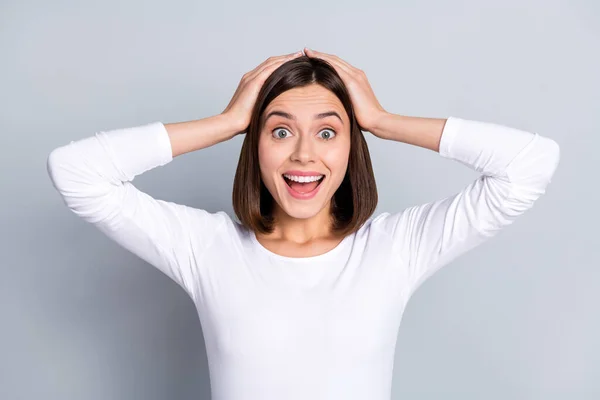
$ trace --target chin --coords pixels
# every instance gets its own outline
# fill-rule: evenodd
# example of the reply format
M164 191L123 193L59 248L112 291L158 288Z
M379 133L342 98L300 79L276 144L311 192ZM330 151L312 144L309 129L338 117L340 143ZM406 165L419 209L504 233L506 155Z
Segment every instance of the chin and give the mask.
M284 205L279 205L283 212L290 217L296 219L309 219L319 214L322 210L324 206L323 204L301 205L293 205L288 203Z

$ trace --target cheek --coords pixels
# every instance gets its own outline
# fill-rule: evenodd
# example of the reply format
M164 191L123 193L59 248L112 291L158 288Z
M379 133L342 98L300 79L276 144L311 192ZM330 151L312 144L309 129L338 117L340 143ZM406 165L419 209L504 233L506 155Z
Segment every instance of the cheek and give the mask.
M341 182L346 172L347 167L349 158L349 146L341 146L339 147L331 148L330 150L323 154L322 159L325 164L332 172L337 178Z
M268 142L264 141L260 141L258 149L258 156L260 169L262 178L265 183L270 182L273 178L273 176L281 166L285 158L285 154L281 151L276 151Z

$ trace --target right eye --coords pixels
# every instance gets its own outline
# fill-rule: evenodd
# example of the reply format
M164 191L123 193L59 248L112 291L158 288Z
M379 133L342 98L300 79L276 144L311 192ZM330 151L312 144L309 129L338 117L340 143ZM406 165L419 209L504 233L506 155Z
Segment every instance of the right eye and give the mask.
M273 137L277 139L284 139L290 136L289 130L288 132L287 129L279 127L280 128L275 128L272 133Z

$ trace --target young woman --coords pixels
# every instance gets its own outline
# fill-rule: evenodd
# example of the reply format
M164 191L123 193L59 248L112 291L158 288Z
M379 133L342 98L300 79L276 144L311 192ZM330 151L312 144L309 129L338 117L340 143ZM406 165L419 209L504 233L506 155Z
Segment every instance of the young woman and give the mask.
M450 261L488 239L525 212L543 194L559 162L559 147L553 140L533 133L490 123L457 118L435 119L401 116L386 112L379 104L364 73L335 56L305 49L305 53L270 58L245 75L224 113L196 121L164 124L160 122L98 133L55 149L48 157L48 170L54 185L72 211L177 282L194 300L203 329L210 369L212 398L224 400L340 399L351 400L381 400L390 398L395 345L402 314L411 295L426 279ZM481 176L456 194L436 201L372 217L377 201L377 191L363 130L383 139L397 141L427 148L480 172ZM233 206L239 222L222 212L215 213L153 198L135 188L131 182L136 175L170 162L174 157L219 143L246 132L233 187Z

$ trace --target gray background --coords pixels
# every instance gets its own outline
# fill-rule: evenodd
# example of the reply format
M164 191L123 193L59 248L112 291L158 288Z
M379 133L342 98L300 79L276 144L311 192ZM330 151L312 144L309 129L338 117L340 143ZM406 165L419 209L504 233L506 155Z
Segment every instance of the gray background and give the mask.
M293 52L306 46L337 55L365 71L382 105L392 113L431 117L455 116L498 123L541 133L561 144L561 162L547 191L534 208L491 241L465 255L434 275L411 299L399 333L393 384L393 399L600 399L600 267L597 238L599 219L597 198L600 94L600 7L596 1L471 1L326 2L237 1L220 4L194 1L154 2L112 0L92 3L12 0L0 3L1 198L0 359L0 399L209 399L208 370L201 327L191 300L176 283L110 241L66 209L46 174L46 157L53 148L102 130L139 125L154 121L172 122L203 118L223 111L243 74L270 56ZM429 150L380 140L367 133L381 198L377 212L391 211L450 195L477 177L476 173ZM214 211L232 212L230 194L242 137L177 158L170 164L136 177L136 186L154 196Z

